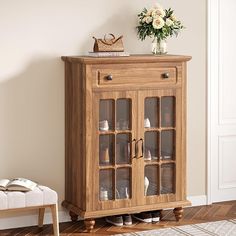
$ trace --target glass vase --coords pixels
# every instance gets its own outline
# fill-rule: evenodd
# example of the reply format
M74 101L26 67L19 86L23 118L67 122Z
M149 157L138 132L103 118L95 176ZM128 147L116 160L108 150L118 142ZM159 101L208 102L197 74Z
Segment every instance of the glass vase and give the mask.
M160 40L154 39L152 43L152 53L155 55L159 55L166 54L167 52L167 44L165 40Z

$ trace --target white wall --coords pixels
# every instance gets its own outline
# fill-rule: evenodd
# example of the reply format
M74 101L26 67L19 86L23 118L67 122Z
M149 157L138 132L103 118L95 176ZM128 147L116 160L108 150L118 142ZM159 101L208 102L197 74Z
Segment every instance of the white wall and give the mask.
M34 180L51 187L57 191L61 201L64 196L64 68L59 56L64 55L81 55L92 49L93 42L92 36L100 37L111 32L117 35L124 35L125 49L131 53L150 53L150 40L142 42L137 39L135 28L138 13L142 10L144 6L150 7L155 1L148 1L137 0L130 1L124 0L102 0L98 1L86 0L0 0L0 136L0 178L8 178L23 176ZM183 21L186 28L179 37L168 41L169 53L191 55L193 58L188 67L188 189L188 195L205 195L206 173L205 175L206 149L205 141L206 131L205 113L206 105L206 7L205 0L168 0L160 2L165 7L171 7L175 10L177 17Z

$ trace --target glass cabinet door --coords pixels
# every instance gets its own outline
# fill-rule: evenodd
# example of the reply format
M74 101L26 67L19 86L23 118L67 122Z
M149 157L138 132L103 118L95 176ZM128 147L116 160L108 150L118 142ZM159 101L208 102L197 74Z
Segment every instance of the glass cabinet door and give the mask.
M176 127L176 113L175 96L167 96L163 92L157 96L147 97L143 96L144 113L143 116L144 145L144 155L143 159L144 175L144 196L147 197L154 196L158 197L164 194L175 194L175 170L176 160L175 156L176 150L176 141L175 137Z
M124 200L132 198L132 154L132 144L133 136L132 131L133 127L132 118L132 110L133 102L132 98L121 97L117 97L113 99L99 99L99 119L98 123L99 147L99 201L104 202L111 200Z
M97 129L96 144L97 148L93 151L95 160L94 161L94 171L99 175L95 177L96 187L96 191L94 201L98 201L99 209L107 209L135 205L150 204L168 200L168 201L175 200L176 192L176 179L179 178L177 174L177 154L179 151L177 144L181 137L177 127L180 121L180 115L176 113L176 102L177 96L174 91L149 91L148 93L144 91L136 92L118 92L114 93L110 92L99 94L96 98L97 109L94 113L96 118L93 127ZM179 99L177 104L180 105Z

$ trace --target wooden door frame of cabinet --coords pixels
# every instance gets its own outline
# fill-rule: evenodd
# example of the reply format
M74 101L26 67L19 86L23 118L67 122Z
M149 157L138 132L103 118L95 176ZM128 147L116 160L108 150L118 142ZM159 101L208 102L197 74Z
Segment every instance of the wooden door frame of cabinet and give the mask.
M176 190L175 194L169 194L156 196L151 196L145 199L143 199L143 203L141 205L149 204L153 204L156 200L154 199L157 197L159 202L165 202L165 198L170 199L174 201L186 200L186 186L182 184L185 183L185 179L186 177L184 173L186 172L185 167L183 163L185 160L181 144L182 136L182 113L179 112L176 116L176 127L174 128L176 136L175 142L176 144L176 153L175 160L176 171L175 180L176 184L175 186ZM159 90L155 89L146 91L147 92L140 91L138 96L139 102L138 101L139 112L139 116L138 127L139 135L138 133L139 138L145 139L145 130L143 125L144 115L144 101L146 97L159 97L159 98L167 96L175 96L176 109L177 111L182 109L182 92L181 88L172 89L166 88L167 89ZM144 176L144 166L139 168L141 169L140 175ZM144 162L144 161L142 163L147 165L151 163ZM165 163L161 161L157 164L162 164ZM158 128L159 131L163 129ZM140 182L143 183L143 180Z
M107 210L91 211L84 211L78 208L78 207L71 203L66 200L64 200L62 204L62 206L66 208L67 210L71 211L85 219L96 218L97 218L114 215L127 214L127 207L123 208L111 209ZM131 207L128 208L128 213L131 214L148 211L159 210L170 208L174 209L175 208L190 206L191 206L191 204L188 200L184 200L182 201L168 202L149 205L146 205Z
M98 130L99 116L99 103L100 99L114 100L116 102L120 98L124 98L131 99L133 103L132 102L131 108L133 112L137 107L136 100L136 92L127 90L126 91L112 92L94 93L93 100L93 104L94 108L92 112L93 120L93 124L92 129L94 133L92 143L93 154L90 159L92 163L91 168L88 173L90 173L93 178L92 180L94 188L90 188L87 197L91 196L88 203L87 208L88 211L93 211L106 210L106 208L117 208L128 207L134 204L133 201L135 202L135 199L133 198L127 200L107 201L99 201L99 178L98 180L99 173L99 162L98 158L93 159L92 157L96 156L97 150L99 150L99 135L104 135L108 134L115 135L120 134L125 132L119 131L101 132ZM133 125L132 129L128 132L131 136L131 141L136 135L136 116L134 116L134 111L131 118L132 120L131 124ZM131 175L134 175L133 169L135 169L136 159L134 158L131 164ZM123 165L117 165L113 163L109 169L115 170L117 167L121 167ZM134 186L132 184L132 195L134 190ZM135 182L134 176L133 176L132 180Z

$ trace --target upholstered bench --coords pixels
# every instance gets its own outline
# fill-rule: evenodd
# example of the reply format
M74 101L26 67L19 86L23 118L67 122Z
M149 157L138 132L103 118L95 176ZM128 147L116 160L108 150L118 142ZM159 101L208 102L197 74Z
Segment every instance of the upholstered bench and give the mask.
M59 236L58 215L57 202L58 200L57 193L53 190L45 186L38 185L38 186L34 188L34 190L26 192L14 191L0 191L0 215L3 211L7 212L12 211L20 211L25 210L38 209L39 210L38 217L38 226L42 228L43 224L45 208L49 207L51 209L53 225L54 234L55 236Z

